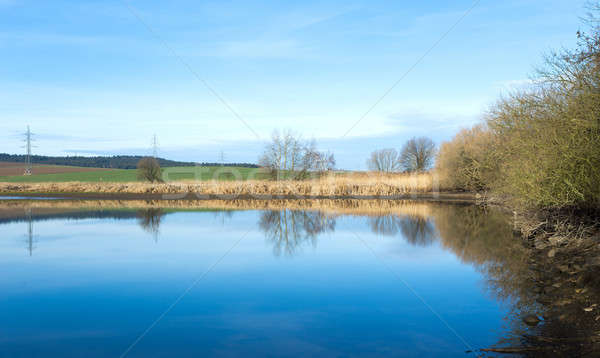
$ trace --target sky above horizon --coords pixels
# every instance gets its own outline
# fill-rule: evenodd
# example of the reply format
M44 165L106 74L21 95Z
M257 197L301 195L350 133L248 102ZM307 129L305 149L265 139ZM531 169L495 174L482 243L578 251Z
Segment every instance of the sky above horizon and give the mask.
M28 124L36 135L34 153L46 155L83 155L150 154L153 133L159 138L159 155L170 159L200 162L218 162L222 150L227 162L255 162L273 130L292 130L307 138L315 138L321 149L333 151L341 169L365 169L365 160L374 149L399 148L412 136L429 136L437 143L451 138L461 128L473 125L499 96L526 83L535 66L541 63L544 52L574 45L586 1L529 0L489 1L321 1L275 2L223 1L54 1L0 0L0 152L23 153L22 135Z

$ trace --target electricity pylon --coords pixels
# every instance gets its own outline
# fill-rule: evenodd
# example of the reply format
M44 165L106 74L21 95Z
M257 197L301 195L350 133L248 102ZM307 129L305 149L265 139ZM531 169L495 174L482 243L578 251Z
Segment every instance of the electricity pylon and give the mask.
M158 135L154 134L152 140L152 148L153 158L157 158L158 154L158 141L157 136Z
M26 144L25 143L26 153L26 157L24 175L31 175L32 173L31 151L32 146L31 141L32 143L32 136L33 134L31 133L29 125L27 127L27 131L24 133L25 137L24 141Z

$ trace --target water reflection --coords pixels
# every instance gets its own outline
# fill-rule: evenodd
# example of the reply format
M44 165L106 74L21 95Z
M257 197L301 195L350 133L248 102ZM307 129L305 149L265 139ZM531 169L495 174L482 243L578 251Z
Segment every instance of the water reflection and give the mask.
M152 209L139 210L137 213L138 218L138 222L141 228L145 231L149 233L153 236L155 242L157 242L159 237L161 220L165 214L162 209L158 208L150 208Z
M563 356L599 356L600 324L600 263L597 246L574 252L568 252L549 256L545 250L542 254L513 233L511 217L503 212L470 205L451 205L431 204L424 210L411 210L405 205L402 209L406 214L394 212L390 203L391 212L382 215L366 214L357 210L357 214L346 211L342 215L355 215L366 219L370 230L375 234L393 237L417 247L429 246L436 242L464 263L472 266L481 273L485 288L493 298L508 305L510 312L507 321L509 332L485 353L509 353L524 357ZM282 209L258 212L258 226L276 256L295 256L306 246L316 247L319 235L335 232L336 221L342 214L333 210L300 210ZM41 212L21 208L5 213L0 213L0 224L23 223L23 228L19 227L19 235L25 235L28 254L35 253L34 222L40 220L78 220L90 218L121 220L137 220L138 225L158 241L167 211L158 207L139 210L49 210ZM224 224L232 218L233 210L212 210L213 215ZM343 210L349 210L350 205L346 205Z
M27 233L26 235L27 239L26 241L27 245L27 249L29 253L29 256L32 256L34 248L35 248L34 243L33 225L32 212L30 208L26 208L25 211L25 217L27 221Z
M221 226L225 226L227 222L233 218L234 211L232 210L216 210L212 212L215 218L215 219L219 220L221 224Z
M557 259L540 254L514 233L510 215L501 211L466 205L435 205L427 217L416 215L397 215L393 214L367 217L372 232L380 235L397 237L414 246L427 246L439 240L441 246L450 251L464 263L472 265L482 274L487 292L494 298L508 305L510 313L506 318L508 333L493 346L482 349L484 354L497 354L504 353L525 357L566 356L597 356L600 351L600 314L596 314L600 300L600 261L593 255L584 257L574 255ZM336 216L324 212L281 210L261 212L259 226L271 243L275 254L295 255L302 244L309 243L315 246L320 233L335 231Z
M439 207L435 212L436 224L443 245L452 251L464 262L473 264L483 275L488 290L493 297L510 305L511 313L507 319L511 331L494 346L483 350L487 352L512 354L524 357L597 357L600 353L600 316L597 312L597 305L600 300L600 264L597 250L578 250L572 253L554 257L541 252L513 233L508 215L498 211L487 211L473 206L455 207Z
M400 232L400 236L412 245L421 246L428 246L435 242L437 236L434 223L431 218L427 218L416 216L383 215L369 218L370 225L372 232L378 234L386 236L397 236Z
M293 256L303 244L309 243L314 247L316 243L318 235L323 233L335 231L336 220L333 216L317 211L291 210L286 209L282 210L265 211L260 214L259 227L264 233L268 241L272 243L273 247L273 253L279 257L282 253L289 256Z

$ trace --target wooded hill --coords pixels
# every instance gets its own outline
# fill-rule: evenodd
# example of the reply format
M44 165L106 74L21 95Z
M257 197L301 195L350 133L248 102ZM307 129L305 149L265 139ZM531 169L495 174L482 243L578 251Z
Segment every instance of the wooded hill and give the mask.
M92 157L78 156L53 156L31 155L31 161L35 164L44 164L89 167L104 168L127 169L135 169L138 161L144 157L142 156L121 155L115 156L96 156ZM250 163L200 163L176 161L161 158L157 158L162 168L163 167L193 166L197 165L202 166L229 166L242 167L257 168L260 166ZM14 154L0 153L0 162L25 162L27 156Z

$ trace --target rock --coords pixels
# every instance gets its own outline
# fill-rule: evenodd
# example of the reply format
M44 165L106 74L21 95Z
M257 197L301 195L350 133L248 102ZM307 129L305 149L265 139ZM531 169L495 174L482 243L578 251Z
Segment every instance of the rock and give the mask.
M522 317L523 322L529 326L533 326L531 327L537 326L540 321L541 321L537 315L531 314L525 315L527 316Z

